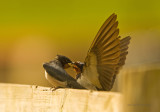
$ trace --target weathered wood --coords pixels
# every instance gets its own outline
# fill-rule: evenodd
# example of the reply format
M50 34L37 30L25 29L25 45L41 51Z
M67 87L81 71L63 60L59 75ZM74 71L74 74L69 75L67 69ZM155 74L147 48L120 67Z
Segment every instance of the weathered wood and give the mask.
M54 91L51 91L50 88L44 87L39 87L27 85L9 84L0 84L0 112L63 112L113 112L121 112L120 108L121 106L122 98L121 100L121 95L120 93L108 92L102 92L85 90L67 89L58 89Z
M127 69L123 70L119 75L118 85L120 86L121 93L115 92L109 92L93 91L87 90L67 89L58 89L54 91L51 91L50 88L44 87L40 87L28 85L8 84L0 83L0 112L160 112L160 66L156 65L157 66L149 66Z
M120 77L122 78L121 83L122 87L120 87L122 91L122 93L124 97L124 111L122 112L160 112L160 67L159 65L142 66L134 68L123 70Z

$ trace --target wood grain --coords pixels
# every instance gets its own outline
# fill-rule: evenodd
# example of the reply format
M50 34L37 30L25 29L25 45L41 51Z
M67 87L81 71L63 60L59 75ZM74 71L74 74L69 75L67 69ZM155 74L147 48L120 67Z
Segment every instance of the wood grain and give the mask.
M122 93L124 97L124 108L123 106L124 111L122 112L160 112L160 65L158 64L154 64L156 65L148 65L136 67L133 67L122 71L121 74L121 83L118 84L122 86L120 88L122 91Z
M88 90L68 89L58 89L54 91L50 90L51 89L47 87L43 87L32 85L28 85L10 84L0 83L0 112L160 112L160 65L152 65L146 66L144 66L127 68L120 72L117 83L118 83L118 87L117 87L120 92L115 92L93 91Z
M66 89L58 89L54 91L51 91L50 88L44 87L35 86L27 85L9 84L1 83L0 86L0 112L99 112L120 112L121 102L122 102L121 95L120 93L108 92L102 92L86 90Z

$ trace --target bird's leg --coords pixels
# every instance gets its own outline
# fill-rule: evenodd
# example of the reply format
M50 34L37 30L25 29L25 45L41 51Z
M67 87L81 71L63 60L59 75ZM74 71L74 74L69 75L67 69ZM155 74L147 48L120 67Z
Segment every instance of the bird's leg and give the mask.
M51 87L50 90L53 91L57 90L58 89L63 87Z

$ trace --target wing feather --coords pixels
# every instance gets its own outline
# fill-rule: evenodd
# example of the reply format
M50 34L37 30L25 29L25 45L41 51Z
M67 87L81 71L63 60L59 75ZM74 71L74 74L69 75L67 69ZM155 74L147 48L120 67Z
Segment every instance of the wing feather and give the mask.
M104 33L105 30L107 32L109 28L110 30L110 28L115 21L117 17L114 13L113 13L104 23L101 27L93 41L88 52L90 52L90 51L93 47L97 45L98 41L102 38L102 34ZM108 26L108 27L107 28L107 26Z
M118 72L121 67L122 65L123 67L126 58L128 46L130 38L129 37L123 38L125 39L120 39L119 35L118 22L117 20L116 22L117 16L118 15L112 14L104 23L98 32L91 46L88 51L87 56L84 63L85 63L84 67L83 68L82 75L86 78L95 86L100 90L109 90L112 88L115 78L115 76Z
M126 57L128 53L127 49L128 51L128 46L130 42L131 37L129 36L127 37L126 37L120 40L120 47L121 51L120 49L121 54L120 55L120 59L117 67L114 75L112 81L111 87L110 90L112 88L116 78L116 76L119 72L119 71L125 63Z

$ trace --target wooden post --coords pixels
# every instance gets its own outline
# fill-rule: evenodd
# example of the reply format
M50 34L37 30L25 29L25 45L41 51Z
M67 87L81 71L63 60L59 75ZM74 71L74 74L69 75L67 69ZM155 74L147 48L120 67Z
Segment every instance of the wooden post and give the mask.
M160 66L158 65L154 65L156 66L147 66L128 69L122 71L120 77L122 78L121 83L122 86L120 87L122 91L122 93L124 97L124 111L122 112L160 112Z
M2 84L4 83L0 84L0 112L123 112L120 110L122 106L121 107L122 102L121 95L120 93L108 92L102 92L86 90L66 89L58 89L54 91L51 91L50 88L44 87L40 87L28 85L8 84Z
M115 92L111 92L93 91L87 90L67 89L59 89L52 91L49 89L51 88L28 85L9 84L1 83L0 86L0 112L160 112L160 66L149 66L127 69L123 70L119 76L119 80L118 84L120 87L121 93Z

